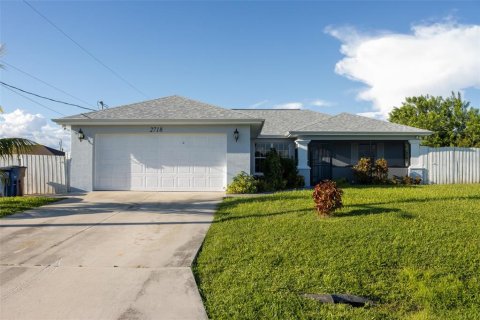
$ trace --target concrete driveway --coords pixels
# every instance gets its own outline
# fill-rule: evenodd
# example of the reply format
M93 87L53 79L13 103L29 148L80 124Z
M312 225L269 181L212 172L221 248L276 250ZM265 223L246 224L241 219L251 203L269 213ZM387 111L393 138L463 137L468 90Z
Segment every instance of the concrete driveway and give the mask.
M207 318L190 266L210 225L216 205L221 199L224 193L161 193L139 192L94 192L82 197L74 197L55 204L0 219L0 319L9 319L203 319Z

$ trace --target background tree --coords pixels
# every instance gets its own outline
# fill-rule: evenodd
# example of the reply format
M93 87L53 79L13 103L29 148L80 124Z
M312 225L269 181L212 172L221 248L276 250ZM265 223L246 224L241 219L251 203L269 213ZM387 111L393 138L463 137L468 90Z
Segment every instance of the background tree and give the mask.
M478 109L471 107L469 101L463 101L460 93L455 94L453 91L451 96L447 98L429 96L407 97L400 107L395 107L389 115L389 121L395 123L407 125L429 130L433 132L431 136L423 138L422 144L433 147L480 147L480 114Z

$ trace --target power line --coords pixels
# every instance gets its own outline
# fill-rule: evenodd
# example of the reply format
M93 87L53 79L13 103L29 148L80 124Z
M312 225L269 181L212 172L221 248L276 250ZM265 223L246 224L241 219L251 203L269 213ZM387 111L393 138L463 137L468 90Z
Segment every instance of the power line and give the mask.
M88 55L108 70L118 78L140 94L146 98L148 98L148 96L131 83L124 78L118 73L108 66L98 58L85 48L76 41L65 32L58 26L50 20L29 3L25 0L22 1L31 8L35 12L52 26L56 29Z
M0 85L1 83L3 86L11 88L22 92L28 94L44 99L49 100L54 102L63 104L76 107L87 110L94 111L98 111L96 110L91 108L87 108L76 104L66 102L59 100L54 99L39 95L38 94L27 91L14 86L6 83L2 81L0 81Z
M65 91L51 84L50 84L43 80L13 65L3 60L1 62L6 65L40 82L64 94L69 96L90 106L92 106L90 103L82 99L72 95Z
M63 116L65 116L66 115L62 113L55 110L40 103L18 92L8 87L4 87L7 89L18 95L19 95L28 100L49 110L54 112Z

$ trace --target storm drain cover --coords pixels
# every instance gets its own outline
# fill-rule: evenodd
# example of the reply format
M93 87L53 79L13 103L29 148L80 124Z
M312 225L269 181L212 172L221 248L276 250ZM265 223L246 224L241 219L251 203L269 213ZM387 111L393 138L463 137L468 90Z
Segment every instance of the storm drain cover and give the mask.
M338 303L344 304L348 304L354 307L362 307L367 304L371 305L375 305L374 302L366 298L358 296L347 294L304 294L303 296L323 303L340 304Z

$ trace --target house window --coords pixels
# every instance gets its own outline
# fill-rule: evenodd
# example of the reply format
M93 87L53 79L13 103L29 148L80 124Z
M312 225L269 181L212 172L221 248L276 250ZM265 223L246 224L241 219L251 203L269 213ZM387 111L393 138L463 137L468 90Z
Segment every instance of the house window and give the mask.
M360 142L358 151L359 159L364 158L370 158L372 162L376 160L377 152L377 147L375 143L361 143Z
M285 158L292 158L293 155L290 152L289 143L276 143L264 142L260 142L255 144L255 173L262 173L264 169L264 166L267 152L273 149L276 150L280 157Z

